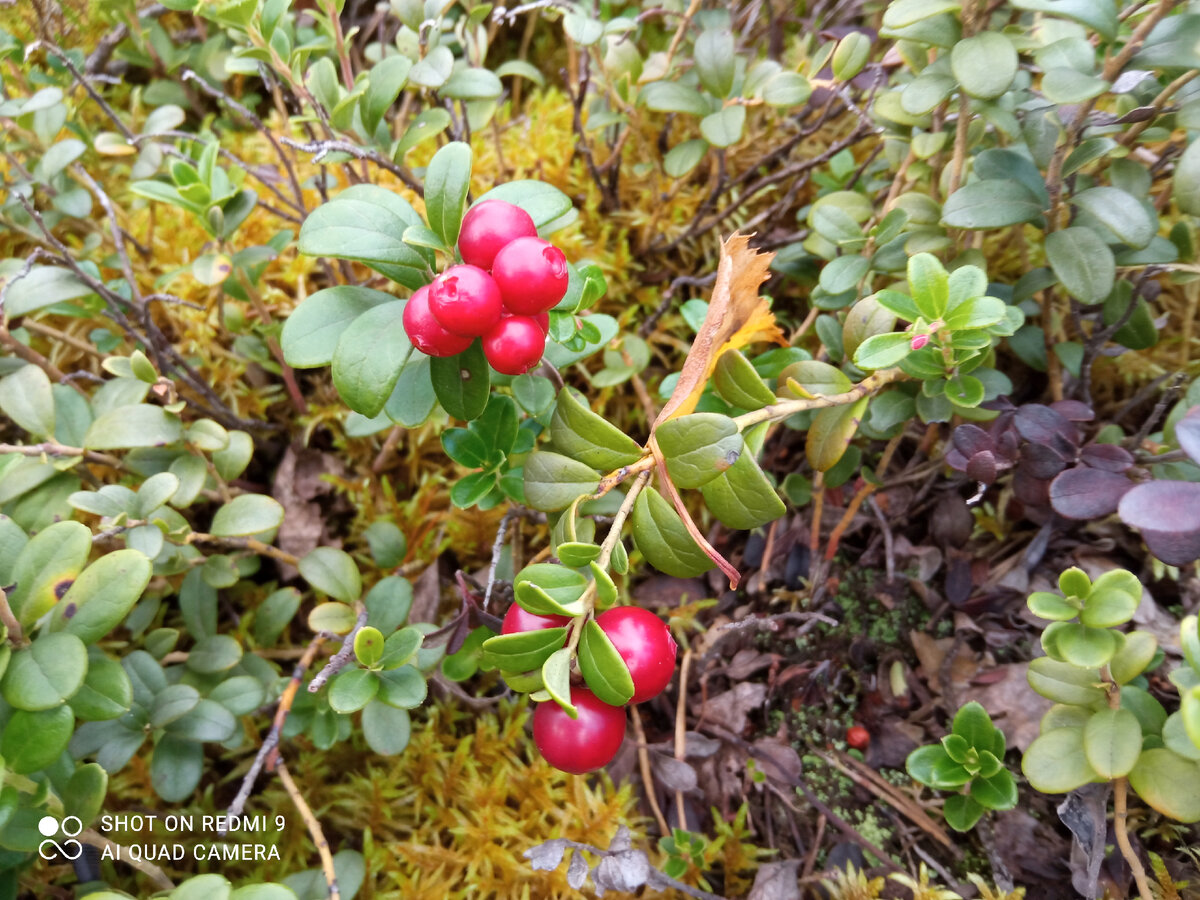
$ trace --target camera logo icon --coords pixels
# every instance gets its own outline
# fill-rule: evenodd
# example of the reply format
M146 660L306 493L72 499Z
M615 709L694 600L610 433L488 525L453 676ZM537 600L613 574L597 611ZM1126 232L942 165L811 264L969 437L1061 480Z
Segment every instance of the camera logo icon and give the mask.
M67 816L61 822L53 816L47 815L38 821L38 830L45 839L39 844L38 853L44 860L52 860L60 855L68 861L78 860L83 852L83 845L77 840L73 839L83 831L81 820L75 816ZM53 838L61 831L62 836L67 839L61 843Z

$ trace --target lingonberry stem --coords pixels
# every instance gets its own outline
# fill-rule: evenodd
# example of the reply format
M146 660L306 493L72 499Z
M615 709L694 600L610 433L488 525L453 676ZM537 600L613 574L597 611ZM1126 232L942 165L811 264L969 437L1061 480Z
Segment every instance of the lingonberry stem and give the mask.
M601 551L596 563L603 569L607 569L616 546L621 539L624 525L632 511L636 499L649 480L652 473L648 470L640 473L630 488L613 518L609 531L601 545ZM583 610L574 620L568 647L573 658L587 620L593 616L596 594L596 585L594 580L589 583L582 596Z
M815 396L811 398L799 398L792 400L784 400L735 417L734 421L740 431L765 421L780 421L802 411L846 405L872 395L891 383L906 377L898 367L877 371L849 390L840 394Z

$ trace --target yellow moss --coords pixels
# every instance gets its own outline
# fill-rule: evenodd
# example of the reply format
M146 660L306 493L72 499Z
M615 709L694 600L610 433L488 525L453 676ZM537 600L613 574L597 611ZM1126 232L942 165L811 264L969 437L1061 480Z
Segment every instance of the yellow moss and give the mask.
M478 712L447 705L433 705L415 715L411 742L405 753L393 758L379 757L363 747L360 738L322 753L313 750L299 737L283 749L290 770L323 827L332 849L365 850L368 875L359 900L503 900L523 896L544 900L585 897L566 886L566 860L553 872L534 871L522 853L545 840L562 836L603 847L622 824L633 830L636 846L650 847L631 785L615 788L605 775L585 777L562 774L540 759L527 737L528 708L522 703L501 702L493 710ZM300 819L277 780L266 775L245 814L287 817L283 831L267 830L266 842L276 844L281 859L250 864L190 862L179 870L163 865L173 877L218 870L236 884L254 879L271 880L317 864L317 858ZM151 791L145 756L140 756L111 780L107 812L118 813L121 800L137 798L138 811L202 816L222 813L249 760L243 751L220 787L220 803L212 786L186 807L158 802ZM140 842L191 841L160 830L140 836ZM122 886L133 884L132 870L124 867L108 871ZM109 837L127 843L139 840L133 835L118 832ZM234 835L231 840L262 840L258 837ZM725 841L720 856L736 841Z

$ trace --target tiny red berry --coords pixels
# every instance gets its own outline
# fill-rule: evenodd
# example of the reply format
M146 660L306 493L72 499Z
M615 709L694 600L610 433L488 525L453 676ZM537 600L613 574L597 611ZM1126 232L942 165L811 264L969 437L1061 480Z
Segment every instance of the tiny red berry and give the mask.
M532 315L549 310L562 300L568 285L568 273L566 257L561 250L543 239L532 237L521 237L505 245L497 254L493 263L492 272L503 298L505 305L511 312L522 315Z
M474 337L484 335L500 318L503 307L500 293L495 281L483 269L470 265L457 265L449 268L436 277L430 285L429 304L434 318L449 332L464 337Z
M846 735L846 740L849 747L860 751L864 751L868 748L870 741L870 735L866 728L856 725L848 729Z
M571 621L571 617L560 615L536 615L525 610L515 601L509 608L503 619L501 633L505 635L521 632L541 630L556 627L565 626Z
M546 336L535 319L525 316L511 316L502 319L483 337L483 351L490 365L498 372L509 375L520 375L535 367L541 359L545 349Z
M534 742L548 763L565 772L581 775L610 763L623 742L626 726L625 708L611 706L602 702L590 690L574 686L571 690L571 702L577 710L578 718L572 720L554 700L539 703L533 714L532 724Z
M467 349L472 342L472 338L454 335L442 327L434 317L429 305L429 286L422 286L407 301L402 318L404 329L414 347L429 356L444 357L455 355Z
M630 702L636 704L657 696L671 680L675 666L677 646L666 624L651 612L639 607L615 607L596 617L596 623L611 641L629 669L635 689Z
M459 250L464 262L485 269L491 269L496 254L511 241L520 237L537 236L536 226L529 214L518 206L499 200L486 200L472 206L466 213L462 221L458 241Z

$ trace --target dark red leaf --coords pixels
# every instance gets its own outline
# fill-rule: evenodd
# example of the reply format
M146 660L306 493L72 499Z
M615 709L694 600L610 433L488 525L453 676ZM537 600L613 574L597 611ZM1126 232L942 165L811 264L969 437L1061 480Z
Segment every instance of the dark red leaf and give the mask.
M1200 406L1194 406L1175 426L1176 438L1182 449L1196 462L1200 465Z
M1014 418L1015 427L1024 439L1033 443L1047 444L1058 443L1055 438L1065 439L1071 445L1078 443L1078 432L1074 425L1062 414L1049 407L1038 404L1027 404L1020 408Z
M985 450L974 454L967 463L965 469L967 476L975 481L990 484L995 481L997 474L997 467L995 457L992 452Z
M965 471L968 463L967 458L955 448L952 448L946 452L945 459L946 464L956 471Z
M1071 519L1090 519L1108 515L1116 511L1122 496L1133 486L1126 477L1116 473L1083 466L1079 466L1062 473L1051 482L1049 492L1051 505L1058 514Z
M1010 464L1016 460L1019 454L1019 437L1014 431L1008 430L1001 434L997 440L997 454L1000 459L1005 461Z
M1019 467L1013 478L1013 491L1016 498L1027 507L1046 507L1049 502L1049 481L1036 478Z
M1052 479L1066 468L1068 459L1050 445L1038 443L1029 443L1022 448L1020 468L1035 477L1041 479Z
M963 424L954 429L953 440L955 448L959 450L964 457L969 458L980 451L991 451L995 449L994 439L985 430L974 424Z
M1060 413L1072 422L1085 422L1092 421L1095 416L1094 411L1088 406L1080 401L1068 400L1063 400L1051 403L1049 407Z
M1124 523L1140 530L1145 541L1156 557L1171 565L1186 565L1200 556L1200 484L1174 481L1156 481L1138 485L1126 493L1120 502L1118 512Z
M1167 565L1186 566L1200 557L1200 531L1190 532L1178 532L1142 530L1141 534L1152 554Z
M1080 460L1093 468L1118 473L1126 471L1133 465L1134 459L1130 453L1120 446L1113 444L1091 444L1081 449Z

